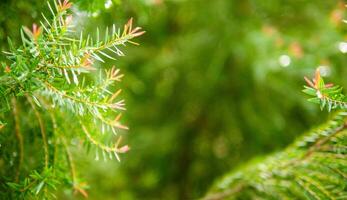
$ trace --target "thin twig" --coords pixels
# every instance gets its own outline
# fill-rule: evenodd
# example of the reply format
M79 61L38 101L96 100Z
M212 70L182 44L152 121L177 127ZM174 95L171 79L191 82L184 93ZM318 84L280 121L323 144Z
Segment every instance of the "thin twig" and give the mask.
M108 107L109 108L114 108L114 104L102 103L90 101L77 98L73 96L67 94L59 90L52 85L47 82L44 82L45 86L49 89L57 94L58 94L63 97L79 103L83 103L88 105L93 106L100 108Z
M41 134L44 146L45 160L45 168L48 168L49 162L49 153L48 149L47 138L45 130L44 125L42 118L40 114L37 110L31 98L32 97L27 96L27 98L38 120L41 132Z
M80 122L81 126L83 130L87 137L90 141L92 143L101 149L107 152L124 153L124 151L118 147L119 142L117 142L114 146L114 147L107 146L95 140L91 135L87 129L81 121ZM118 141L120 141L119 139Z
M51 111L52 110L48 110L50 111L49 113L52 121L53 129L53 135L56 136L57 129L58 127L56 122L56 118L55 117ZM55 141L54 150L54 154L53 161L52 165L55 166L56 161L57 157L57 153L58 145L57 139L53 140ZM40 101L43 102L45 101Z
M64 146L68 160L69 165L70 167L72 179L73 184L74 186L77 182L77 179L75 167L72 154L68 146L65 138L64 137L60 137Z
M19 180L20 172L24 157L24 152L23 137L20 130L20 125L18 112L17 103L15 98L12 98L12 103L13 109L12 109L14 117L15 127L15 134L18 141L19 156L18 167L16 172L15 181L18 182Z

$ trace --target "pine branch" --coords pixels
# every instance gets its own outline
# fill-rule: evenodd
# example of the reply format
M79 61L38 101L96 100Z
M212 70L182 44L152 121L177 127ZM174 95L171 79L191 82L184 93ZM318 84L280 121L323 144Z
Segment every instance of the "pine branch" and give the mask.
M347 193L344 187L347 176L347 164L346 160L347 156L347 112L339 112L329 122L306 134L285 150L274 154L256 163L251 163L241 169L227 175L219 181L214 186L204 199L212 200L225 199L329 199L343 199L347 197Z
M9 191L14 191L14 198L50 198L53 194L50 190L55 189L55 185L59 184L62 179L54 165L58 165L56 156L61 152L67 155L67 164L66 168L70 168L74 190L86 197L87 193L78 182L72 157L72 153L69 149L68 142L72 137L85 141L93 147L96 153L101 152L105 159L114 157L120 161L118 153L126 153L130 148L126 145L121 145L121 136L117 135L118 130L127 130L128 128L120 122L122 113L126 110L124 100L119 98L121 90L114 85L122 80L123 74L113 66L109 69L101 69L96 66L97 62L103 62L107 59L115 60L117 56L125 56L121 49L127 43L138 45L133 39L145 33L140 27L133 28L133 19L129 20L121 30L114 25L110 32L108 28L104 31L105 35L101 36L97 27L96 38L82 32L76 33L74 29L73 17L70 10L73 5L67 0L55 0L51 3L47 3L50 15L42 14L43 20L37 24L33 24L31 29L23 27L20 32L23 45L15 46L9 38L9 49L4 52L8 61L0 63L0 114L6 114L10 109L14 117L14 132L16 136L20 154L18 170L15 182L8 182ZM20 117L16 105L31 105L20 113L25 117L25 113L33 112L38 123L30 125L34 133L37 129L41 132L42 146L38 151L43 151L44 159L34 158L38 161L44 160L44 168L35 168L25 177L21 165L24 159L23 150L26 142L30 145L31 141L24 141L22 134L19 127ZM0 119L0 131L6 125L7 119ZM90 81L89 76L100 76L96 81ZM66 123L66 119L77 122L76 124ZM54 160L50 162L50 152L54 156ZM69 133L61 131L68 128ZM54 148L54 153L50 151L50 147ZM87 126L90 122L94 126ZM5 130L11 132L11 128Z
M119 145L121 141L121 137L119 137L116 143L112 146L107 146L97 141L97 140L93 138L84 124L80 121L81 126L89 141L100 149L104 158L104 160L107 160L106 153L109 154L109 158L112 159L113 155L119 162L120 160L118 153L124 153L130 150L130 149L127 145L120 147L119 146ZM96 151L96 160L100 159L99 158L98 151Z
M334 109L339 109L346 110L347 108L347 101L346 97L342 92L342 87L338 86L333 86L333 84L325 84L323 79L320 75L320 72L318 68L315 73L315 77L312 81L305 77L305 81L307 82L308 86L304 86L304 88L303 92L313 97L308 100L309 101L318 104L320 104L321 109L327 108L329 112Z

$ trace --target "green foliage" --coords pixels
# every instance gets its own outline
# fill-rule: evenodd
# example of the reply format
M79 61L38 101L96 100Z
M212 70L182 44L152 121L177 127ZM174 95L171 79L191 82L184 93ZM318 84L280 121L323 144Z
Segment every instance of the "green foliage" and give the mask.
M274 0L261 1L249 0L220 0L216 1L196 0L127 0L118 5L115 0L109 9L103 9L105 0L75 0L80 9L73 10L77 16L73 20L84 33L96 33L96 27L100 27L100 35L104 35L106 27L113 22L118 26L132 16L149 32L141 40L141 47L130 46L123 52L129 55L115 61L98 54L105 62L104 66L118 66L127 77L110 90L124 89L122 95L127 101L126 123L131 129L131 136L126 141L132 148L127 155L122 157L122 162L95 162L96 152L93 144L91 154L86 155L80 139L86 137L74 115L55 113L57 124L63 127L57 133L67 135L66 142L74 161L77 180L73 182L65 168L67 163L66 152L58 152L56 157L63 162L62 166L55 164L56 172L61 170L60 186L57 190L57 199L78 199L82 197L67 189L75 183L87 190L86 181L90 187L89 199L103 200L124 199L196 199L205 193L212 180L252 158L280 150L289 144L302 132L326 119L327 112L320 112L315 105L308 103L300 91L303 83L302 77L322 64L330 71L328 79L345 86L347 82L345 78L347 57L338 50L338 41L344 41L346 26L342 24L344 2L320 0L313 1L296 1ZM7 36L10 35L14 46L18 47L21 40L19 29L21 24L31 27L31 23L41 17L40 10L47 16L51 15L42 0L2 0L0 16L0 34L2 50L8 51ZM28 177L34 168L41 172L44 157L36 117L28 103L18 103L19 119L24 138L26 157L22 166L28 166L21 171ZM0 151L7 151L0 156L1 175L14 171L7 163L11 161L17 166L18 151L15 134L11 133L2 135ZM86 75L84 87L99 81L98 74L93 71ZM99 133L102 127L93 127L93 120L88 118L84 123L90 134ZM49 112L41 115L45 120L47 131L51 133L52 122ZM113 134L97 135L101 142L108 143ZM283 56L291 59L288 66L279 61ZM14 127L13 118L9 116L6 127ZM50 153L54 153L53 140L49 144ZM103 160L102 152L98 150L98 158ZM14 181L0 179L1 183ZM65 148L61 141L59 148ZM71 83L73 78L69 71Z
M240 1L234 0L208 1L202 0L192 1L158 0L150 1L130 0L112 8L89 21L92 31L95 24L110 23L110 20L134 16L147 32L143 39L140 47L126 49L132 56L125 57L118 62L127 78L122 82L126 87L125 93L128 105L127 121L132 135L129 139L132 149L119 166L117 163L95 164L87 177L91 186L98 187L98 191L90 191L90 198L95 199L192 199L201 197L215 178L256 156L261 156L284 148L304 131L325 121L328 112L320 112L316 105L308 103L301 91L303 83L303 76L312 73L317 66L326 65L330 71L329 79L342 85L347 84L341 74L346 74L346 57L337 48L337 41L344 41L344 23L332 23L330 16L336 12L340 13L342 9L336 1L319 1L315 3L307 1L286 1L282 0L256 1L250 0ZM279 63L280 55L288 55L291 60L290 66L284 67ZM104 169L116 169L112 172L104 174Z
M16 198L21 199L37 199L56 198L56 196L51 192L47 192L47 190L57 190L57 185L61 184L59 180L62 179L56 174L55 174L53 169L51 168L46 168L45 170L40 173L36 171L34 171L26 178L20 183L16 183L10 182L6 184L14 191L18 192ZM42 192L42 190L46 190L45 192Z
M336 47L337 41L343 41L343 22L336 26L330 22L330 14L340 9L335 1L321 1L314 3L307 1L235 1L231 0L213 1L160 1L156 3L143 5L135 1L123 1L121 6L113 12L107 13L94 21L101 23L121 15L127 16L135 14L148 33L139 48L129 50L134 57L125 57L123 65L125 69L129 109L129 124L133 134L128 143L136 145L121 165L106 165L118 169L114 172L115 182L106 181L108 175L102 175L103 166L96 167L88 178L97 185L101 185L101 191L91 194L95 199L104 198L112 199L114 195L122 199L192 199L201 197L209 187L209 182L254 157L270 153L286 147L300 134L311 127L325 121L327 113L320 112L315 105L308 103L301 91L303 83L303 76L309 74L326 60L326 65L330 70L330 79L343 85L347 83L340 75L346 73L346 57ZM288 55L292 61L288 67L281 66L278 59L282 55Z
M211 189L203 199L208 200L231 199L347 199L346 185L347 171L346 155L347 139L347 113L343 111L347 110L347 99L341 86L325 83L318 68L312 81L305 77L307 84L302 91L311 97L308 101L319 105L322 110L326 107L329 112L335 109L340 110L328 122L305 134L284 150L273 154L264 158L257 158L226 175L222 179L217 181Z
M305 134L285 150L274 154L264 159L260 160L259 159L244 166L240 169L225 176L222 180L218 181L204 199L208 200L229 199L343 199L347 198L346 186L347 170L347 166L346 159L347 153L346 149L347 145L347 112L338 112L331 120L317 128Z
M126 145L121 146L121 137L119 132L128 128L120 123L121 114L124 110L124 100L119 99L120 89L114 86L123 76L115 67L102 69L96 66L97 62L103 63L105 59L113 59L117 56L125 56L120 48L128 43L138 44L130 40L145 33L138 27L134 27L131 18L122 30L113 25L111 29L106 28L103 32L103 37L98 27L94 36L81 32L77 34L74 30L77 26L70 11L72 4L69 0L48 2L49 16L42 14L43 20L39 25L33 24L32 30L24 26L20 32L22 45L18 47L8 38L9 49L5 52L7 60L1 63L0 76L1 122L0 126L1 132L0 142L5 148L0 151L3 161L0 179L0 193L2 197L15 198L23 198L48 199L54 197L54 191L63 181L70 184L63 184L86 196L85 184L78 180L72 154L70 151L71 145L69 141L73 139L85 145L88 150L93 149L96 153L96 159L99 160L99 154L106 160L114 158L120 159L118 154L127 152L130 148ZM65 175L70 170L71 176ZM93 79L96 73L98 78ZM68 121L73 123L64 123Z
M334 109L340 110L331 120L317 128L305 134L298 139L290 146L284 150L269 156L263 159L257 159L226 175L214 185L204 198L206 200L233 199L343 199L347 198L346 186L347 170L346 156L347 138L347 113L343 111L347 109L347 97L342 93L343 87L330 84L326 84L321 76L320 68L318 68L312 81L305 77L306 85L302 91L312 97L307 101L319 104L321 109L327 108L329 112Z
M312 81L305 77L306 83L307 81L308 86L304 86L305 88L303 92L314 97L307 100L309 101L318 104L320 104L321 109L327 108L329 112L333 109L341 109L346 110L347 108L347 98L342 92L342 87L337 85L335 87L331 84L325 84L323 79L320 75L320 73L319 69L317 69L315 77Z

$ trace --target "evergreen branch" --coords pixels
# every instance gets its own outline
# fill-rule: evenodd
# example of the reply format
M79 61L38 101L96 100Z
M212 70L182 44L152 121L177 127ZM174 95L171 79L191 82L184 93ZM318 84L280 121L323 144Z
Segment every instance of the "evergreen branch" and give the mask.
M347 128L347 120L346 123L343 124L334 130L333 129L333 133L328 135L328 136L321 138L315 142L315 144L310 147L307 151L303 157L305 159L310 156L315 152L322 146L330 140L336 135L340 133L343 130Z
M340 112L324 125L306 134L296 142L285 150L274 154L262 160L256 164L252 163L242 169L231 173L225 176L222 180L218 181L204 199L212 200L225 199L257 199L257 198L270 199L339 199L347 196L344 186L347 175L346 171L347 165L346 159L347 137L347 112ZM311 142L308 142L309 137Z
M67 99L77 103L81 103L86 105L91 106L94 108L108 109L112 109L116 108L117 109L124 110L121 103L119 102L118 102L114 104L110 103L106 103L94 101L89 101L91 100L79 98L75 96L67 94L67 93L68 92L59 90L52 85L47 82L44 83L44 84L52 93L57 95L61 97L61 99Z
M133 24L133 20L132 17L124 27L122 35L120 35L115 31L115 27L113 25L113 32L111 37L108 41L107 39L99 44L98 39L97 40L97 46L95 47L86 47L86 50L90 50L94 52L100 52L106 49L114 47L117 51L118 53L115 54L122 55L123 55L119 49L115 47L119 45L123 45L127 42L131 42L129 43L138 44L131 41L131 39L143 35L146 31L142 31L140 27L136 27L135 29L132 29Z
M83 131L87 137L89 141L100 149L103 153L104 159L106 159L105 154L105 152L110 154L110 159L112 156L112 152L118 161L120 161L118 154L119 153L124 153L130 150L129 146L125 145L126 146L119 147L119 145L121 141L121 137L119 137L117 141L114 145L115 146L107 146L99 142L93 138L84 124L80 121L81 126ZM98 153L96 159L98 160Z
M86 199L88 196L88 194L79 184L77 177L76 169L72 153L70 150L69 146L64 135L63 134L59 134L59 138L62 143L66 154L68 166L69 166L72 180L72 184L74 191L79 193L83 195ZM51 110L50 114L52 121L54 132L56 132L58 131L58 127L55 116L54 115Z
M347 110L347 97L343 94L342 93L342 87L338 86L333 86L333 84L325 84L323 79L320 75L320 72L318 68L315 73L315 77L312 81L305 77L305 81L307 82L308 86L304 86L304 88L303 92L314 97L309 99L309 101L315 103L320 104L321 109L327 108L329 112L333 109L337 109L338 108L343 110Z
M21 185L11 183L7 183L10 185L17 191L21 192L21 197L25 196L26 197L31 199L34 198L38 198L45 199L51 199L55 197L53 193L49 194L48 191L48 187L55 189L55 185L59 183L52 173L52 168L45 168L39 175L39 173L35 171L31 172L29 178L26 178ZM41 192L44 187L43 193Z
M105 118L101 115L97 115L97 118L101 120L101 122L111 127L113 133L116 134L116 132L114 128L118 128L121 129L126 130L130 129L126 126L122 125L119 121L122 115L120 112L115 118L114 120L110 120Z
M37 183L38 179L34 179L36 180L31 181L29 184L24 187L25 188L20 189L20 192L25 192L31 188Z
M18 171L16 175L17 183L6 183L11 189L26 197L48 198L52 193L48 193L48 189L55 189L55 185L60 183L58 168L54 167L58 164L57 157L58 153L62 151L66 152L74 189L84 196L88 195L78 183L72 156L65 138L68 139L68 133L57 133L65 124L57 124L56 117L63 118L69 118L80 121L81 126L75 126L74 132L83 132L81 139L88 142L96 147L96 152L101 151L105 160L108 153L110 160L114 156L119 161L118 154L127 152L130 148L126 145L119 147L121 137L111 135L111 137L117 137L116 143L108 146L109 142L101 143L102 136L91 132L100 126L102 132L111 130L117 136L116 129L129 129L120 122L121 112L125 110L124 100L118 100L121 89L114 90L113 83L120 82L123 75L114 67L104 71L95 67L95 61L103 62L105 58L115 60L115 56L125 56L120 47L128 43L135 44L132 40L145 33L139 27L133 28L133 19L129 20L122 30L113 25L111 31L106 28L104 39L100 36L99 28L94 39L88 34L84 37L84 33L80 31L80 38L75 38L73 19L70 10L72 3L67 0L54 0L53 3L48 3L48 8L51 14L47 15L42 14L43 20L37 24L33 24L31 29L24 27L20 30L22 45L15 47L9 38L9 50L4 52L8 63L0 63L0 111L2 115L11 108L15 126L14 130L6 129L5 131L13 131L16 135L19 151ZM44 169L39 173L35 170L27 177L21 179L19 172L22 164L24 144L20 130L17 103L21 95L27 97L20 99L19 105L25 105L29 103L39 126L42 140L42 150L44 154ZM91 82L85 74L98 75L94 72L100 72L99 80ZM54 152L54 160L50 163L50 150L48 145L53 140ZM46 117L50 117L52 124L52 128L46 128L44 123ZM93 127L88 127L82 123L93 120ZM50 115L41 115L38 106L44 111L48 111ZM0 131L6 124L0 121ZM59 145L60 141L64 145ZM69 129L73 126L70 124ZM106 135L105 139L110 136Z

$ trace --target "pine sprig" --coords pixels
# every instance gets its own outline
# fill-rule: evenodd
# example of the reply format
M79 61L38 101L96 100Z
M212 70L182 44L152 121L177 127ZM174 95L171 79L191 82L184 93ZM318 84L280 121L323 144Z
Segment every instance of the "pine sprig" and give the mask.
M0 64L0 130L10 134L12 133L11 127L6 126L7 122L16 124L20 130L20 119L11 120L5 117L8 110L16 109L18 105L26 110L35 120L32 126L36 128L35 132L40 133L41 150L44 156L40 159L44 168L34 168L34 175L29 175L29 178L23 175L17 180L9 181L7 185L14 192L21 196L11 196L11 198L20 198L25 195L26 197L42 195L42 198L51 198L49 190L55 189L55 185L63 181L61 177L56 176L55 161L59 155L55 152L62 152L65 156L66 168L70 168L73 189L84 196L88 195L79 182L76 174L73 156L69 149L69 140L76 137L94 149L97 155L101 153L105 160L114 158L121 160L118 154L127 152L130 148L126 145L121 145L121 136L117 134L119 130L125 130L129 128L120 122L125 106L124 100L119 98L121 90L115 86L123 77L119 70L114 67L107 69L101 69L95 66L96 62L103 62L107 59L115 60L119 56L125 56L121 49L128 43L138 45L133 39L145 33L140 27L133 28L133 19L129 20L122 29L112 26L111 32L107 27L102 37L97 27L95 38L82 32L78 33L74 32L75 24L71 11L72 3L67 0L62 1L58 0L51 3L47 2L50 16L42 14L43 20L38 24L33 24L32 28L22 27L21 32L22 45L16 47L9 38L9 49L5 53L7 61ZM63 123L65 119L69 119L76 124ZM91 75L100 77L94 81L90 80ZM23 144L17 137L17 142ZM52 179L52 183L45 179ZM70 134L72 129L75 134ZM17 115L18 110L14 110ZM69 130L68 134L65 130Z
M53 193L49 193L47 189L48 188L52 189L50 190L55 190L62 180L57 177L53 172L53 168L47 168L40 173L36 171L35 170L31 172L29 176L19 183L7 183L8 186L14 191L18 192L19 194L17 197L20 199L28 198L35 199L44 199L48 198L51 199L55 199L56 197Z
M346 110L347 108L347 101L346 97L342 92L342 87L337 85L335 86L331 84L325 84L323 79L320 75L320 73L319 69L317 69L315 74L315 78L312 81L305 77L305 81L306 81L308 85L303 87L306 88L302 91L310 96L313 97L307 100L309 101L320 105L321 109L327 108L329 112L334 109L339 109Z

